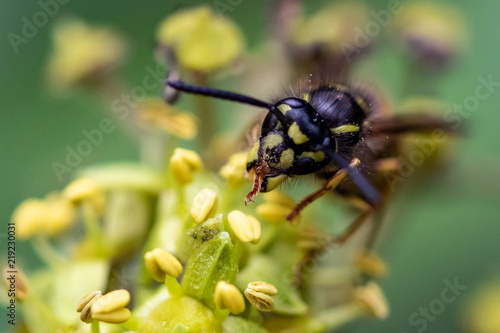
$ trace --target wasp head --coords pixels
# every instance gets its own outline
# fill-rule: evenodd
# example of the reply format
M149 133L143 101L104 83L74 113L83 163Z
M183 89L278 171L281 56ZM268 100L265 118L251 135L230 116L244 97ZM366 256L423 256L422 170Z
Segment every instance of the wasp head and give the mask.
M291 176L315 173L331 161L323 150L335 148L335 141L331 139L331 134L324 120L307 101L297 98L286 98L271 107L262 125L260 138L254 145L247 158L247 170L254 173L254 187L247 197L247 203L260 191L265 192L273 190Z

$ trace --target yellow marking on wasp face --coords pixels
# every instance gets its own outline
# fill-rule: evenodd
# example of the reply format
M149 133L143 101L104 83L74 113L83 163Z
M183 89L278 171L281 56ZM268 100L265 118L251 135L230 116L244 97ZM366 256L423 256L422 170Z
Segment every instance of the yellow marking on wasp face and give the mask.
M287 111L291 110L291 107L289 105L285 104L280 104L277 108L282 114L286 114Z
M275 177L270 177L266 178L267 181L266 188L265 192L271 191L277 187L287 179L288 177L288 176L283 174Z
M338 134L347 133L358 132L360 128L358 125L343 125L338 127L330 129L333 132L331 133Z
M288 132L288 136L293 140L295 144L299 145L309 141L309 139L306 135L302 133L297 123L293 122L291 126L289 127Z
M248 163L259 160L258 159L258 153L260 145L260 143L261 142L257 141L256 142L249 153L247 157L247 163Z
M311 158L315 161L317 162L321 162L324 160L325 156L324 152L320 151L316 151L318 152L304 152L301 154L299 158L307 157Z
M263 147L264 153L268 148L271 149L277 146L283 142L283 138L281 135L277 134L270 134L264 138L264 143Z
M268 161L268 162L271 167L282 169L287 169L293 165L295 154L293 150L294 149L289 148L280 153L279 159L280 160L276 162Z
M308 93L306 93L302 95L303 100L304 100L309 103L310 101L310 94Z
M282 153L280 157L280 167L286 169L292 166L292 165L294 161L295 154L293 150L294 149L289 148L282 152Z

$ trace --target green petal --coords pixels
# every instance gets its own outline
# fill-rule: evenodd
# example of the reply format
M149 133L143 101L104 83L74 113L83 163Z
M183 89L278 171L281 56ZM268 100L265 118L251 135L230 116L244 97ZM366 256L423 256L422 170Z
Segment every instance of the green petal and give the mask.
M203 244L212 239L224 230L221 214L200 224L195 225L183 233L177 240L177 249L176 254L181 261L186 262L193 253ZM191 217L187 219L192 223L193 222Z
M230 236L227 232L221 232L211 239L203 242L192 254L187 263L182 283L183 290L185 294L195 297L203 302L212 309L216 309L213 298L216 283L221 279L230 283L234 283L238 267L233 255L233 247Z

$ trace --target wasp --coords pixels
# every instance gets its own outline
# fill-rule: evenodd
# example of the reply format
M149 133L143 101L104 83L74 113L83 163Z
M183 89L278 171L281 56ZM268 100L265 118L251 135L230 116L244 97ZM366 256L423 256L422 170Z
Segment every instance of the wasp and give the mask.
M332 190L351 200L355 200L358 207L362 206L362 214L345 231L330 243L338 245L346 241L374 211L382 207L385 201L384 195L387 191L387 181L383 174L397 167L398 145L401 135L413 132L427 132L440 128L448 131L450 126L442 120L425 114L418 114L398 116L385 111L369 93L342 85L335 85L323 83L270 103L236 93L205 87L192 86L181 81L167 81L167 85L178 91L207 96L247 104L268 110L260 128L260 135L249 152L247 160L247 171L254 175L253 185L245 200L247 204L260 192L272 191L288 179L312 174L323 181L323 186L300 201L286 218L292 222L308 204Z

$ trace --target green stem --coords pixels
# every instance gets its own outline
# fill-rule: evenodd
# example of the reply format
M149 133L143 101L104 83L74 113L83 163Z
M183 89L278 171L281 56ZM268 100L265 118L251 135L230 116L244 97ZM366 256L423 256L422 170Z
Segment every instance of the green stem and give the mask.
M183 292L181 286L177 280L174 277L167 275L165 280L165 284L171 297L179 297L183 296Z
M186 217L186 210L185 189L185 185L175 182L175 186L174 184L176 194L177 202L177 210L178 216L179 216L184 220Z
M82 207L84 215L84 221L85 229L89 237L93 239L99 240L99 244L103 238L102 231L99 225L99 219L94 206L88 201L84 201Z
M199 135L197 136L199 149L202 154L202 158L205 158L212 138L215 132L214 127L214 120L213 103L212 99L200 95L196 95L195 98L196 108L200 126L199 127ZM193 74L195 82L198 86L204 87L208 86L208 77L206 74L197 72Z
M33 245L37 253L44 262L50 266L54 266L53 267L68 264L68 259L59 252L51 245L46 236L40 235L34 239Z
M91 324L91 332L94 333L100 333L100 325L99 321L93 321Z

